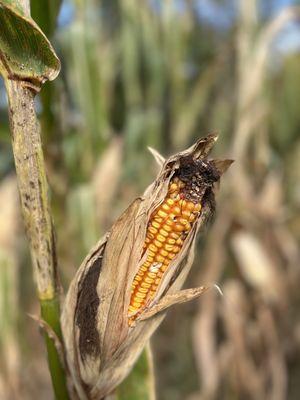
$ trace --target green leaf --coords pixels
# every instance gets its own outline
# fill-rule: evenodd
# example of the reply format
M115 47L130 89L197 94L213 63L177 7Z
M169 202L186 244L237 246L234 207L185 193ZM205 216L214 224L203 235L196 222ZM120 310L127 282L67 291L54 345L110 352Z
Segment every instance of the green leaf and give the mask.
M55 30L57 17L61 6L62 0L31 0L31 15L32 17L43 31L47 37L51 36Z
M129 375L119 386L116 391L116 400L155 400L154 377L152 356L151 351L149 343L140 356L138 360L133 369Z
M21 4L19 0L4 0L0 2L1 3L12 6L13 7L20 13L23 15L25 15L25 13Z
M60 62L47 38L33 20L25 15L19 3L11 0L0 0L0 72L4 78L24 81L27 85L38 89L45 81L55 79L59 72L60 68Z

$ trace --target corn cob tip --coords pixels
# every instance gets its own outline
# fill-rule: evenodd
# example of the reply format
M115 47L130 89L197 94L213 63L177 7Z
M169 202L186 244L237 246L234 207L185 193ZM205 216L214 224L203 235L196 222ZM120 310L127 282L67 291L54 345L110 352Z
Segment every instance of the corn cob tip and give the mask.
M191 156L181 158L179 167L173 176L169 184L167 195L163 202L152 214L147 228L143 251L141 258L146 255L146 259L140 267L134 278L131 289L131 298L128 310L129 325L132 325L134 321L150 301L154 298L164 274L181 249L194 223L200 215L202 206L201 202L207 190L211 189L215 182L219 180L221 173L221 163L216 166L213 160L201 159L195 159Z

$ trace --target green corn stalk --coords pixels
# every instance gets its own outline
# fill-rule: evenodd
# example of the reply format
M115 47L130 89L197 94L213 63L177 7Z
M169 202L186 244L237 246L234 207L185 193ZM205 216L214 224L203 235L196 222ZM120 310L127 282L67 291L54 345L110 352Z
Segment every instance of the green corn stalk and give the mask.
M152 355L149 343L142 353L132 371L129 375L119 386L116 391L116 400L155 400L155 387L153 365Z
M28 1L24 0L15 1L9 0L0 0L0 71L4 79L8 97L10 123L12 138L12 143L24 222L29 243L42 318L59 338L61 335L59 317L59 290L57 276L57 266L53 227L48 196L48 188L39 127L34 106L34 98L44 82L56 78L60 68L60 63L47 39L39 28L30 17L30 6ZM63 367L53 341L46 334L49 367L56 399L68 399L68 395Z

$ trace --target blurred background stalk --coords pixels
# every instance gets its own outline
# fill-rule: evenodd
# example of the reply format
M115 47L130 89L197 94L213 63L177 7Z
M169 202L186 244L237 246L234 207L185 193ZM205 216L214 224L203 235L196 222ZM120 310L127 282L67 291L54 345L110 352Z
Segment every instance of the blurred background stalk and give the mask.
M0 322L0 383L0 398L19 399L20 389L20 369L21 365L20 348L18 329L19 323L19 295L18 291L20 283L19 279L20 273L20 262L18 255L20 248L18 239L20 228L20 214L18 199L17 184L14 176L8 176L1 182L0 189L0 219L2 222L0 228L0 313L1 317Z

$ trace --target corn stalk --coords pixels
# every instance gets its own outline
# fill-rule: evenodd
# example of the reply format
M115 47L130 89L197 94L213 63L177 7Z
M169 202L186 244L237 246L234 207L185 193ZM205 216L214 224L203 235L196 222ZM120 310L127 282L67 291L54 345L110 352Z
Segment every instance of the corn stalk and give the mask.
M57 275L57 266L53 227L48 196L48 187L39 126L34 105L35 96L45 81L54 79L59 71L59 62L50 44L39 28L30 17L30 5L28 0L10 1L0 1L0 19L1 23L0 42L0 71L4 79L8 97L9 114L13 149L24 224L29 244L38 297L40 304L42 318L51 329L56 336L61 337L59 317L59 289ZM45 334L49 366L54 390L57 399L67 399L68 395L63 368L53 341L49 336Z

